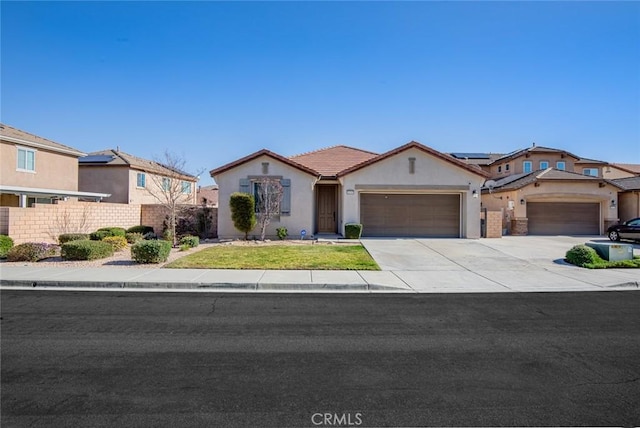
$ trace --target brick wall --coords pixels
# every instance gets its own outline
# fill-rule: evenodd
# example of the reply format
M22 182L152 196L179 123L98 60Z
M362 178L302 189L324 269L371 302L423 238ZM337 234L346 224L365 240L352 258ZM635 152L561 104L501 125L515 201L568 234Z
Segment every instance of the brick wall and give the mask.
M126 228L140 224L140 205L115 204L86 202L61 202L57 204L36 204L32 207L27 208L11 207L1 207L0 212L0 233L8 235L12 238L16 244L27 242L43 242L56 243L58 234L67 233L89 233L101 227L116 226Z
M486 211L486 238L502 238L502 211Z
M515 236L523 236L528 234L528 218L515 218L511 220L511 234Z

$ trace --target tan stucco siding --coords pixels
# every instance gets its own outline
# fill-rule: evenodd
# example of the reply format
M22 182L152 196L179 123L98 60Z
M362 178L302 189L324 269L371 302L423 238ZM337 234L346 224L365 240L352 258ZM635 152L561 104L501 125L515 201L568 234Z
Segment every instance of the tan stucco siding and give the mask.
M506 224L515 219L522 219L527 218L527 202L596 202L600 204L600 232L603 233L605 221L615 221L618 217L618 193L617 188L608 184L600 188L598 182L587 181L583 182L551 181L540 181L537 188L534 183L517 190L501 192L495 191L491 194L482 194L482 207L491 210L503 209Z
M128 167L124 166L120 167L111 167L86 165L79 168L79 190L88 192L107 193L112 195L102 201L112 203L129 203L128 176Z
M78 191L78 157L54 152L39 148L32 148L25 145L4 141L0 141L0 183L9 186L52 189L74 191ZM35 151L35 172L18 170L18 147L24 147Z
M130 169L128 174L129 190L129 203L138 204L166 204L168 200L164 195L162 188L162 180L163 176L135 169ZM180 193L181 185L184 180L173 178L171 179L179 181L173 189L178 189L179 195L179 203L192 205L197 203L196 187L194 182L190 182L191 193ZM137 177L139 173L145 174L145 187L137 187Z
M344 224L352 222L359 223L361 218L360 209L360 194L364 192L419 193L456 193L461 195L461 236L467 238L480 238L480 198L474 198L472 193L474 189L479 194L481 185L485 181L484 177L440 159L431 156L418 149L410 149L342 177L341 199L343 210L340 227L344 234ZM410 158L415 158L415 170L413 174L410 173Z
M568 156L562 158L560 154L550 153L532 153L529 157L521 156L511 160L503 162L497 162L489 167L489 172L492 177L503 177L524 172L524 161L532 161L532 171L536 171L541 169L540 162L545 161L549 163L548 167L555 168L558 161L565 161L565 171L582 173L581 167L579 172L575 170L575 159ZM510 165L508 171L506 165ZM498 169L502 170L499 173Z
M633 173L619 169L614 166L607 166L603 168L603 178L608 179L612 179L625 178L634 177L635 175Z
M240 190L240 180L256 176L262 176L262 162L269 162L268 176L278 176L291 180L291 214L287 216L281 216L273 219L267 230L267 236L272 237L276 236L276 228L281 227L287 227L290 237L299 236L300 230L306 230L309 235L314 231L314 185L316 177L301 171L286 164L267 156L261 156L251 161L213 177L219 187L218 214L218 237L224 239L243 238L244 234L236 230L231 219L231 212L229 206L229 201L231 194ZM257 227L249 235L259 236L259 231Z
M619 193L619 216L621 221L626 221L635 218L640 217L640 191L629 192Z

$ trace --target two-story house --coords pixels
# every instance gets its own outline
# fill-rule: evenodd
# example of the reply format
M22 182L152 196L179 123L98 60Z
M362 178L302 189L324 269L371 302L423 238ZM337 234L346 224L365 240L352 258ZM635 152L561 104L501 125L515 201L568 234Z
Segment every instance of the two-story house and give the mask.
M158 162L145 159L123 152L118 149L110 149L90 153L86 156L79 158L79 186L82 191L107 192L112 195L105 202L128 204L156 204L166 202L163 195L170 191L176 191L180 197L176 199L182 204L193 205L197 204L197 193L196 184L199 178Z
M49 204L62 200L79 198L98 201L110 195L104 191L79 191L78 184L78 159L86 154L73 148L4 124L0 124L0 206L19 207L29 207L36 203Z
M503 214L503 228L512 234L519 235L533 234L544 235L566 234L571 235L594 235L603 234L609 225L618 223L618 193L621 189L620 185L605 178L606 172L611 170L608 163L596 160L582 158L564 150L538 146L534 146L515 151L480 165L492 178L486 182L482 192L482 207L491 210L501 210Z

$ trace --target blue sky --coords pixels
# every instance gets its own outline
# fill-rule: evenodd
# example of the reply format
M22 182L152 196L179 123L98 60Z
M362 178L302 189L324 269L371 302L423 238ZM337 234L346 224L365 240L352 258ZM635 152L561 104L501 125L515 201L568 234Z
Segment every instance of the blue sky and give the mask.
M120 146L123 151L153 160L167 150L185 158L189 172L203 171L201 185L213 183L207 171L263 148L288 156L342 143L380 153L414 140L444 152L508 152L535 144L564 149L580 156L615 162L640 163L640 2L75 2L1 2L1 118L2 122L87 152Z

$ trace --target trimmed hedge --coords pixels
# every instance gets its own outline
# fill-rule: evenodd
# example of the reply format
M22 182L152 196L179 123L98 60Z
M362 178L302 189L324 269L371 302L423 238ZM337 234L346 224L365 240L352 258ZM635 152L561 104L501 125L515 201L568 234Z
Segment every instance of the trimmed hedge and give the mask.
M632 260L608 261L601 258L594 249L585 245L576 245L567 252L565 257L566 261L577 266L590 269L623 268L640 268L640 258L636 257Z
M71 241L62 245L61 257L65 260L93 260L108 257L113 255L114 251L113 247L110 243L102 241L82 240Z
M148 233L154 233L154 228L150 226L140 225L136 226L133 226L126 230L127 233L139 233L142 235L144 235Z
M7 260L12 262L21 261L36 262L43 259L56 256L58 252L58 246L52 244L31 242L29 243L25 243L12 247L7 254Z
M143 234L138 232L127 232L125 235L126 241L131 244L133 244L137 242L145 239Z
M114 251L119 251L125 248L126 248L127 244L128 243L126 238L121 236L110 236L112 237L107 237L102 240L102 242L106 242L108 243L113 247Z
M67 242L78 240L88 240L89 238L89 234L79 233L70 233L66 234L62 234L58 236L58 241L61 245Z
M188 235L184 236L180 239L179 243L181 247L184 245L188 246L190 248L194 248L198 246L200 242L199 241L199 237L195 236Z
M2 259L7 257L7 254L10 249L14 246L14 242L13 239L8 236L4 235L0 235L0 258Z
M360 239L362 232L363 227L362 224L352 223L348 223L346 224L345 225L345 238L348 239Z
M147 240L143 241L140 241L131 246L131 256L133 260L139 263L161 263L167 260L171 250L172 246L171 242L162 240Z
M120 236L125 237L126 231L124 228L116 227L104 227L106 228L101 228L94 232L90 234L90 239L93 240L99 241L107 237L114 236Z

